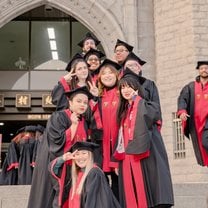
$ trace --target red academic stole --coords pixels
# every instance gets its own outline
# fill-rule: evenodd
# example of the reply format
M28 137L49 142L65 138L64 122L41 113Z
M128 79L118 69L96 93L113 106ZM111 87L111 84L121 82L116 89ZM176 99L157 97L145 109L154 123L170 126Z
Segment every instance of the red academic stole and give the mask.
M86 141L87 139L87 134L85 128L84 121L85 123L83 116L82 119L79 121L77 129L74 137L72 141L71 134L70 126L66 131L65 133L66 135L66 143L64 149L64 153L68 151L69 151L70 148L75 142L80 141ZM65 109L65 112L67 115L70 121L71 113L71 112L68 108L66 111Z
M125 199L126 203L126 207L145 208L147 208L147 202L145 188L143 176L140 159L147 157L149 155L149 151L138 155L128 155L126 154L124 159L122 162L122 172L124 187ZM138 111L138 106L141 99L138 95L128 110L127 115L123 121L123 131L124 147L126 148L128 144L129 141L133 140L134 131L135 131L137 113Z
M202 145L202 133L204 129L205 123L208 117L208 84L206 84L202 89L202 85L200 82L196 82L195 80L195 106L194 117L197 134L197 137L200 150L204 165L207 166L208 166L208 154L205 149Z
M117 111L119 101L117 89L116 87L110 90L105 90L102 97L102 113L103 133L103 171L107 172L112 170L110 169L113 168L117 168L118 164L110 161L111 155L111 151L115 145L118 134L118 129L116 113Z
M80 141L86 141L87 139L87 135L86 131L84 127L84 118L82 118L79 122L75 135L72 141L71 136L71 132L70 127L66 130L65 135L66 133L66 142L64 148L64 153L65 153L70 150L71 147L75 142ZM58 204L61 205L62 201L63 192L64 188L65 179L66 175L66 165L71 165L71 161L68 161L64 163L61 175L61 177L59 178L53 174L53 175L58 181L60 190L59 191ZM71 115L71 111L68 109L66 109L65 112L70 120ZM52 169L54 165L56 161L55 160L53 164L52 165Z

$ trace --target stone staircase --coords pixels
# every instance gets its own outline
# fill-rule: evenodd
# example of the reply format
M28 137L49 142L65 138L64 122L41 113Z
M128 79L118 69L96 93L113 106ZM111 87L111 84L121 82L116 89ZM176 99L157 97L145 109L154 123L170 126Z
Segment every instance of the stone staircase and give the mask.
M208 183L186 183L182 184L174 184L175 205L174 208L208 208ZM0 208L26 208L30 190L30 186L0 186Z

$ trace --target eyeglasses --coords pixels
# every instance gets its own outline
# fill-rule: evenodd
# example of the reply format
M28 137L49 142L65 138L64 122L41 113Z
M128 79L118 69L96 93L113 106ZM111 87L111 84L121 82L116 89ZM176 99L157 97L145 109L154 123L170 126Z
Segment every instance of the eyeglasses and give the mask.
M135 63L129 64L128 63L124 66L130 68L134 68L139 67L139 64Z
M100 60L97 58L90 58L86 61L92 62L93 61L98 62Z
M124 51L128 52L128 50L126 49L118 49L113 52L115 53L123 53Z

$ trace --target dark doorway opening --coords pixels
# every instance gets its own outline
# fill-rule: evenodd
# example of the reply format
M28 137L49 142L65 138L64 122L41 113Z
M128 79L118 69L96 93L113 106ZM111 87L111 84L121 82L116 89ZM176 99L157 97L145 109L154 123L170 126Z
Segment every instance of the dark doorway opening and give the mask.
M13 121L1 121L0 130L0 134L2 134L2 142L5 143L10 143L11 141L15 135L18 129L19 129L25 126L32 125L37 125L39 124L45 127L47 121L41 121L37 120L31 121L22 121L17 120Z
M45 127L47 122L47 120L36 120L32 121L24 120L20 120L2 121L1 119L0 126L0 133L2 137L1 151L0 160L0 170L1 168L7 153L8 146L12 139L15 137L17 130L25 126L32 125L41 125Z

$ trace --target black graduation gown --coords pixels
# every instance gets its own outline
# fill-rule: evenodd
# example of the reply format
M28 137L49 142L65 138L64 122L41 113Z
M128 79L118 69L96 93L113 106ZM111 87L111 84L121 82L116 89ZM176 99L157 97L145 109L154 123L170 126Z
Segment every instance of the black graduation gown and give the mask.
M56 109L57 111L60 110L68 109L69 105L68 98L65 94L65 92L70 90L70 87L69 86L64 79L65 78L61 78L61 79L58 83L54 88L52 91L51 95L52 97L52 102L55 106L56 104Z
M80 208L121 208L108 183L104 174L99 167L93 167L86 178L81 195L81 204Z
M12 141L9 146L8 148L8 152L5 159L3 164L1 173L0 174L0 185L17 185L18 175L18 168L17 170L18 164L18 150L17 145L16 143Z
M90 171L87 176L84 183L82 192L80 198L80 208L121 208L110 187L103 172L99 167L95 166L90 170ZM64 184L63 189L60 189L62 200L60 207L62 207L64 203L68 203L67 197L68 198L69 197L69 193L71 188L71 166L70 164L66 162L60 166L57 173L54 172L54 165L56 165L57 159L56 159L49 165L50 171L53 176L58 182L60 184ZM63 175L63 171L65 176L63 183L60 176Z
M125 154L132 155L139 155L149 151L149 156L141 160L141 165L147 203L148 207L156 207L163 204L163 207L170 207L174 204L172 184L168 161L167 155L163 141L160 133L157 128L156 124L155 124L160 117L159 107L157 103L151 102L147 102L143 99L139 101L137 108L135 106L136 111L132 113L136 115L135 126L132 126L133 136L133 140L129 141L129 142L125 150ZM122 161L120 162L119 177L120 199L121 206L124 208L126 207L125 202L125 196L123 184L123 172L122 165Z
M187 114L191 117L187 119L186 124L184 131L184 135L189 139L191 134L191 138L193 145L193 147L197 161L198 164L204 166L203 161L199 146L198 140L197 137L197 133L195 125L194 113L195 105L195 95L194 82L190 82L189 84L185 85L182 89L178 98L178 112L180 112L182 110L186 110ZM199 77L196 77L196 81L199 81Z
M54 180L51 180L50 174L48 168L49 163L57 157L63 155L66 150L68 143L65 141L69 141L67 131L71 124L70 118L67 113L68 109L63 111L57 111L53 113L47 123L46 129L43 136L42 142L42 146L39 150L39 154L36 160L36 165L34 171L32 183L29 200L28 208L46 208L57 207L57 204L52 205L53 201L55 202L54 197L58 197L55 195L58 185ZM86 122L84 122L85 129L87 134L88 127Z
M143 90L144 94L144 98L148 101L151 101L156 102L159 106L160 115L161 113L160 101L159 94L157 87L154 82L154 81L147 79L141 76L140 77L140 84L141 84L144 91ZM162 114L159 119L161 122L162 118Z
M32 181L33 168L32 163L33 152L35 144L35 139L33 138L24 137L20 139L19 148L19 159L18 176L18 184L21 185L30 185Z

